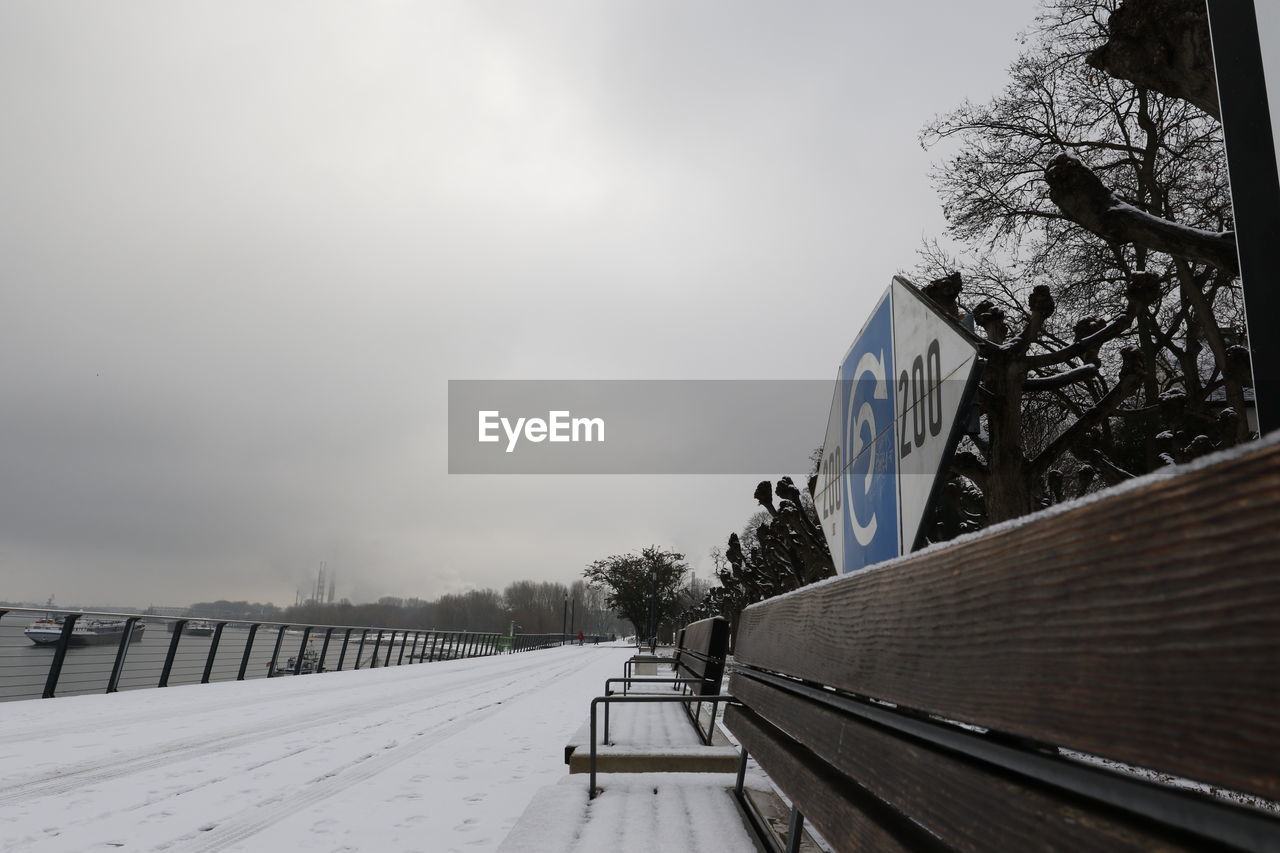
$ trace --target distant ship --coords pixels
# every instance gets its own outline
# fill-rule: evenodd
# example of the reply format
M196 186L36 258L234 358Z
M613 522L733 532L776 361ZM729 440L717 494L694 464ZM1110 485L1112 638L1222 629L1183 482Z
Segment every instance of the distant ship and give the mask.
M184 629L184 634L191 636L212 636L215 630L215 626L211 622L203 620L189 621Z
M91 645L117 643L126 630L127 619L78 619L74 625L69 640L69 645ZM37 645L51 645L57 643L63 631L63 617L46 616L31 623L24 631L24 635ZM137 642L141 640L145 629L145 623L139 620L134 626L130 641Z
M284 666L278 664L271 674L275 676L293 675L296 666L300 674L320 673L326 671L320 664L319 654L312 648L308 647L302 654L301 666L297 666L298 662L297 657L290 657Z

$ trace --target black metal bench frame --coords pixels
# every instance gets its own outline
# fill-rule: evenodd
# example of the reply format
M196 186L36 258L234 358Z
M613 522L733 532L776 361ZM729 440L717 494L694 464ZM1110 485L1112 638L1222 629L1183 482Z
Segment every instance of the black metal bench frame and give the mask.
M628 696L632 684L671 684L673 690L680 690L683 697L670 697L665 701L680 701L691 723L704 745L711 745L718 713L723 700L719 695L723 682L728 648L729 624L723 617L712 617L686 626L679 631L674 657L656 658L649 656L634 656L624 664L624 677L606 679L603 700L616 696L610 685L622 684L621 696ZM671 665L675 674L671 678L630 675L632 664L653 662ZM609 710L611 702L605 701L603 736L607 743L609 735ZM704 730L701 721L704 703L711 703L711 716ZM595 701L593 702L592 748L594 757L595 741L594 718Z

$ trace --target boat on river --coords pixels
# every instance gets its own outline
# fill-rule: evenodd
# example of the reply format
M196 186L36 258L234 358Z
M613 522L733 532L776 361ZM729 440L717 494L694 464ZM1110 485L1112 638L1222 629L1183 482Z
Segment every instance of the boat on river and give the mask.
M191 636L213 636L215 629L214 624L208 621L202 620L189 621L184 629L184 634Z
M78 618L73 626L68 645L80 646L118 643L125 632L128 623L126 619ZM24 635L37 645L52 645L57 643L62 634L65 617L46 616L31 623L24 631ZM134 624L130 642L139 642L142 638L146 627L144 622L139 621Z
M288 658L287 663L281 667L278 663L272 674L274 676L294 675L296 667L299 674L306 674L317 673L325 671L321 664L319 654L313 648L309 647L303 653L300 667L296 656Z

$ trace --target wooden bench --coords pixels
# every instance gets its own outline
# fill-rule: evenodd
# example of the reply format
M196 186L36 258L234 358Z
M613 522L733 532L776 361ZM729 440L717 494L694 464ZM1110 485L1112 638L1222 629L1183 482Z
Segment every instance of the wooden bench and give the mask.
M808 821L836 851L1203 850L1280 850L1280 650L1280 445L1272 438L1238 454L1121 488L1100 499L1043 514L749 607L741 616L729 691L740 704L728 706L724 723L794 806L794 828Z
M571 773L600 772L732 772L736 767L736 755L714 724L724 698L721 693L729 640L729 622L718 616L687 625L680 633L673 658L662 660L673 667L671 677L643 677L631 675L606 680L604 695L592 701L589 720L565 748L565 761ZM619 738L617 727L611 728L611 705L660 705L642 710L629 707L624 723L631 729ZM680 737L671 721L682 716L689 722L698 741ZM635 693L636 688L671 688L660 692Z

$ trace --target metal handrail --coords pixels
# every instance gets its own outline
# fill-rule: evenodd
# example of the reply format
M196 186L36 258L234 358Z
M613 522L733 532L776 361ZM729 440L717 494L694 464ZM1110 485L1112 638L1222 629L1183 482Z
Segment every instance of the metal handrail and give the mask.
M359 636L359 648L352 668L402 665L465 657L478 657L546 647L563 642L563 635L508 635L498 632L300 623L269 619L255 620L199 616L170 616L25 606L0 608L0 618L12 615L61 617L60 633L53 645L53 656L45 673L42 697L55 697L69 650L74 644L76 624L91 619L119 620L124 623L106 682L106 693L118 692L131 643L136 645L139 623L145 621L173 626L155 687L168 687L170 675L200 673L200 683L209 683L214 677L218 654L227 627L248 629L234 680L245 680L260 628L275 629L267 677L321 673L337 631L342 641L335 672L344 668L353 634ZM196 619L214 624L204 665L180 662L174 670L178 652L186 636L186 626ZM287 669L279 665L286 635L301 632L301 642ZM306 649L314 635L323 633L323 645L314 670L304 670ZM366 640L372 641L372 655L364 657ZM153 655L145 659L154 662L160 660ZM32 694L6 698L29 698ZM68 684L86 683L72 679ZM556 644L545 638L555 636ZM0 687L7 677L0 676Z

